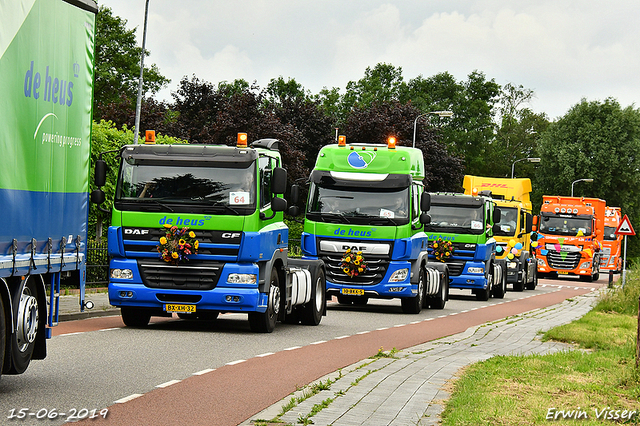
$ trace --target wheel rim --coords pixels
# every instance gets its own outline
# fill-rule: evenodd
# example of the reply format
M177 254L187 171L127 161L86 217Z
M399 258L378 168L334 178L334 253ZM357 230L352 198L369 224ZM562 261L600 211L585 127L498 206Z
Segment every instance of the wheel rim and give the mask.
M18 309L16 338L19 351L23 352L27 349L29 345L35 341L36 336L38 329L39 316L37 299L30 294L29 288L25 286L22 293Z
M316 311L320 311L322 307L323 298L324 292L322 288L322 282L319 277L318 279L315 288L315 305Z
M274 317L279 314L280 304L280 290L278 286L272 286L270 290L269 299L270 297L270 305L269 309L271 313L270 312L270 317Z

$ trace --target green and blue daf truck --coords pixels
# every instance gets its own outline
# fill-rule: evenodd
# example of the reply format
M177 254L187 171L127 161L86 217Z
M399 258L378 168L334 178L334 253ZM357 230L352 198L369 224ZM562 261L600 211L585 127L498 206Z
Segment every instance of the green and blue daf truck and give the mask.
M491 296L502 299L506 292L507 281L505 260L496 259L496 241L493 237L494 228L500 219L500 211L490 197L481 195L477 196L453 193L432 193L429 214L432 220L424 226L429 239L430 255L435 258L434 244L439 246L444 242L449 242L453 248L440 258L449 267L450 288L470 289L477 299L485 301Z
M286 170L282 168L278 139L260 139L247 146L247 134L240 133L237 146L203 145L166 145L144 144L128 145L119 150L120 163L111 222L108 232L108 250L111 258L108 290L110 303L120 308L123 321L127 326L142 327L148 324L151 316L172 316L174 312L182 319L213 319L225 312L247 313L251 330L258 332L272 332L277 321L318 325L326 311L324 267L321 261L288 258L288 229L283 220L283 212L287 207L287 201L281 197L286 187ZM106 163L99 159L96 163L96 186L103 186L106 178ZM104 193L98 188L91 194L95 202L104 201Z
M61 278L66 285L80 287L80 309L90 306L84 301L89 190L89 171L94 71L94 47L97 6L92 0L14 0L1 2L0 9L0 149L4 162L0 170L0 203L3 219L0 229L0 368L3 374L20 374L26 370L32 359L43 359L47 356L46 343L58 321L58 306Z
M428 221L429 195L423 190L424 162L421 150L396 145L392 138L388 144L347 144L345 136L340 136L338 143L325 146L319 152L315 166L310 175L309 193L301 242L302 258L323 260L326 267L327 296L336 296L340 304L366 304L369 298L391 299L399 297L404 313L419 313L424 306L443 310L448 299L448 273L447 264L428 261L428 239L423 229L424 223Z

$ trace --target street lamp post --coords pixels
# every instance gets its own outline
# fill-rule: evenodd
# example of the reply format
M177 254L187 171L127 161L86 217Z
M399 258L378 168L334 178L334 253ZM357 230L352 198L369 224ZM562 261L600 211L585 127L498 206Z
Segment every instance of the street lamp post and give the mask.
M513 180L514 176L514 167L516 163L521 161L525 161L525 160L532 163L537 163L541 162L541 159L536 157L528 157L530 158L525 158L519 159L515 161L512 164L511 173L511 177Z
M453 116L453 112L451 111L431 111L433 112L428 112L420 115L416 117L414 121L413 136L413 145L412 145L415 149L417 123L418 119L424 116L431 114L438 115L440 118L444 118L442 117L448 118Z
M143 80L144 60L146 44L147 23L148 13L149 0L146 0L143 36L141 56L140 63L140 73L138 85L138 89L135 120L134 127L134 144L138 144L141 104L142 92Z
M572 182L571 189L571 197L575 196L574 195L574 184L580 182L593 182L593 179L589 178L585 179L579 179Z

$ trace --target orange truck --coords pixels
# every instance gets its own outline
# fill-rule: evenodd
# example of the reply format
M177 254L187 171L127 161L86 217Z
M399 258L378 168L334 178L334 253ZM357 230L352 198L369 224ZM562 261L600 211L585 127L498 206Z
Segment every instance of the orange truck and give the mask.
M555 196L548 196L544 195L538 219L537 229L538 233L537 248L538 276L568 275L579 276L582 281L593 281L599 278L604 232L606 201L595 198Z
M613 207L607 206L605 212L604 226L603 251L600 265L600 269L604 271L612 271L615 273L620 273L622 269L622 243L623 235L617 235L615 233L622 219L621 210L619 207Z
M493 235L497 243L496 248L496 259L505 259L507 267L507 283L512 285L514 291L522 291L526 288L532 290L536 288L537 282L535 251L531 249L532 213L532 204L530 198L530 194L532 190L531 180L527 178L497 178L465 175L463 183L464 193L472 195L488 195L493 199L501 214L499 224L494 230Z

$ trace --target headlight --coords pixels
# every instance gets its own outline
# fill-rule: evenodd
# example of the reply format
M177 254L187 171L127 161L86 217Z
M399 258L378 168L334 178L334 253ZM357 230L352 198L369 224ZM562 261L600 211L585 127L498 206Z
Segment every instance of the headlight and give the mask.
M231 284L257 284L257 274L247 274L231 273L228 277L227 282Z
M544 259L542 258L537 258L537 262L538 266L546 266L546 263Z
M131 269L111 269L111 273L110 274L111 278L118 279L132 279L133 277L133 273Z
M507 264L507 268L510 269L516 269L517 267L517 263L515 262L508 262Z
M470 267L467 269L468 273L477 274L484 274L484 268L482 267Z
M579 268L582 269L586 269L591 267L591 261L586 261L581 264Z
M394 272L391 276L389 280L389 282L400 282L405 281L408 275L408 268L403 268L405 269L400 269Z

